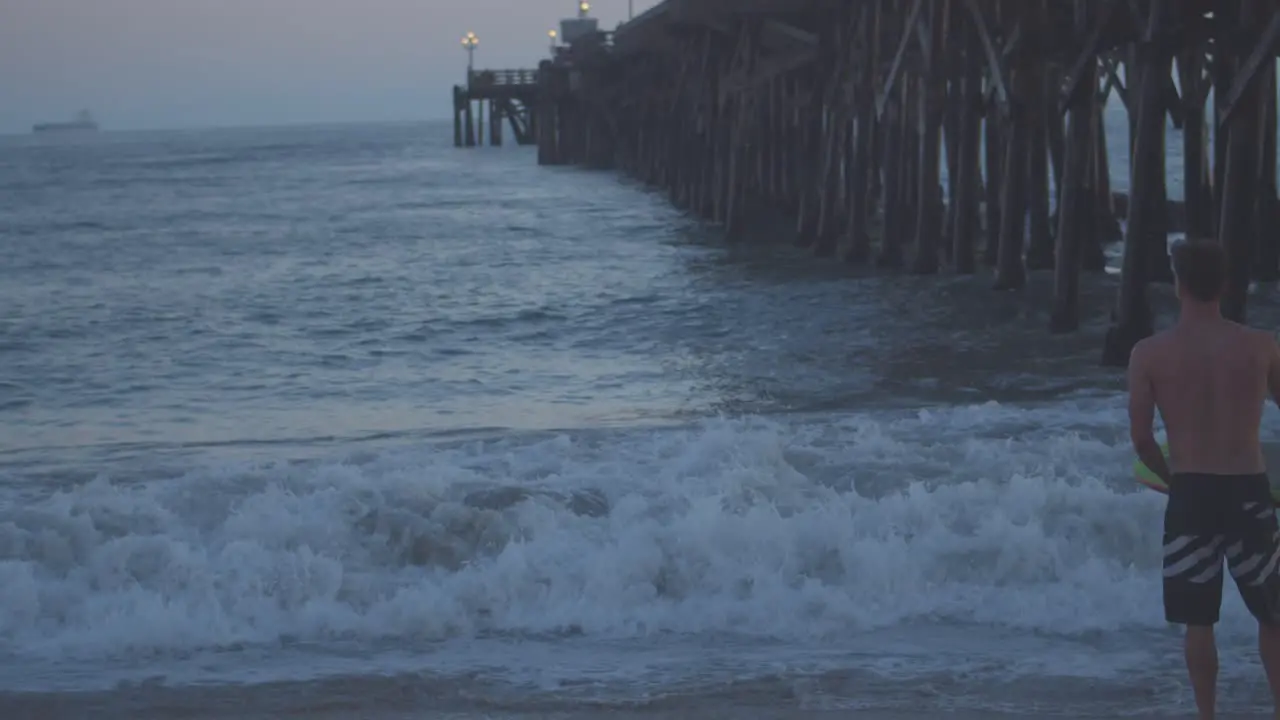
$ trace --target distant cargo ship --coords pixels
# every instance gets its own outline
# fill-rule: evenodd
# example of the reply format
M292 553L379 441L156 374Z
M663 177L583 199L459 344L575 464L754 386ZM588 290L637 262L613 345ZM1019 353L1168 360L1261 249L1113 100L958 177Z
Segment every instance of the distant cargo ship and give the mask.
M39 123L32 127L33 133L68 132L94 132L98 131L98 125L86 109L77 114L72 121Z

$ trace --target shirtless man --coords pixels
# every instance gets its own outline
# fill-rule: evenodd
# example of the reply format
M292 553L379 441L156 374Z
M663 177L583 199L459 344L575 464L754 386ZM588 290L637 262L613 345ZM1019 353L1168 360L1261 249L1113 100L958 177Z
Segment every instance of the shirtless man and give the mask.
M1213 627L1218 620L1222 595L1224 559L1246 606L1259 623L1259 650L1280 718L1280 538L1259 438L1260 419L1267 394L1280 404L1280 350L1271 335L1223 319L1218 302L1226 280L1226 257L1221 247L1212 241L1178 243L1171 252L1181 316L1174 327L1137 343L1132 352L1128 375L1131 440L1140 459L1169 485L1164 521L1163 600L1167 622L1185 625L1185 657L1201 720L1214 718L1218 661ZM1165 460L1153 434L1154 410L1158 407L1168 433L1169 463Z

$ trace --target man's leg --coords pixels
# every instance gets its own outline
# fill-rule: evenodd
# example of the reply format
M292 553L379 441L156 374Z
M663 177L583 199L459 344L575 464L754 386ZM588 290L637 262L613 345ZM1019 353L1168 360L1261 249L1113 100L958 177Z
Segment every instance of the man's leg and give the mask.
M1275 719L1280 720L1280 625L1259 622L1259 651L1272 695L1275 709Z
M1171 479L1164 520L1163 545L1163 604L1167 622L1186 626L1184 653L1200 719L1210 720L1214 717L1218 663L1213 627L1219 621L1227 540L1224 533L1223 490L1218 478L1189 475L1176 475Z
M1270 499L1269 482L1265 487L1259 482L1259 488L1252 498L1240 503L1233 519L1236 536L1225 552L1230 570L1247 608L1259 622L1259 651L1275 705L1276 718L1280 720L1280 524L1276 519L1274 505Z
M1218 664L1214 628L1219 618L1223 577L1222 567L1224 538L1220 536L1190 535L1173 535L1166 532L1164 547L1163 598L1166 620L1171 623L1186 625L1184 654L1200 720L1214 719Z
M1186 630L1184 653L1200 720L1213 720L1216 706L1216 682L1218 671L1218 658L1213 625L1187 625Z

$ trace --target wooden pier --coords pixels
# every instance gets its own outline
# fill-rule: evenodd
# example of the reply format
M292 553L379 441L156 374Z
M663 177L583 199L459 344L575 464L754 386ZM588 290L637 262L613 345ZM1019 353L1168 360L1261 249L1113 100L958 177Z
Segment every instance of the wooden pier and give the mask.
M1123 366L1134 343L1154 330L1147 285L1172 281L1165 243L1175 221L1190 235L1218 238L1230 256L1230 280L1223 306L1228 317L1244 320L1249 282L1280 280L1280 233L1276 180L1276 55L1280 40L1280 8L1272 0L668 0L610 33L594 33L538 67L530 121L540 164L614 168L666 191L675 205L722 227L731 241L767 221L795 229L792 241L822 256L919 274L992 272L994 289L1017 292L1037 269L1053 280L1050 332L1071 332L1080 326L1080 274L1104 271L1104 244L1123 241L1120 284L1102 362ZM1117 203L1112 191L1102 108L1113 94L1125 105L1130 125L1128 202ZM1166 186L1166 117L1182 133L1184 202L1171 207ZM1204 105L1212 88L1215 102L1207 118Z
M518 145L532 145L535 139L536 117L533 112L538 96L537 72L532 70L470 70L467 84L455 86L453 92L454 140L455 147L474 147L485 143L486 105L488 109L488 123L489 145L496 146L503 145L503 124L506 120Z

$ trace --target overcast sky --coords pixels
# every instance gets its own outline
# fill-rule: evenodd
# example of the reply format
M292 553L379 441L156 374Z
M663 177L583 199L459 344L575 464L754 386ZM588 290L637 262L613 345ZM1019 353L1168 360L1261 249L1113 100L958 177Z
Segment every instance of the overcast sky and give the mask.
M346 121L418 120L449 117L450 85L463 79L466 58L459 39L470 30L481 38L475 65L496 68L534 67L547 52L547 31L576 13L576 0L151 0L0 0L0 133L26 132L34 122L65 119L83 107L91 110L105 129L140 129ZM627 15L627 0L595 0L592 11L604 29L612 29ZM657 0L633 0L637 14Z

